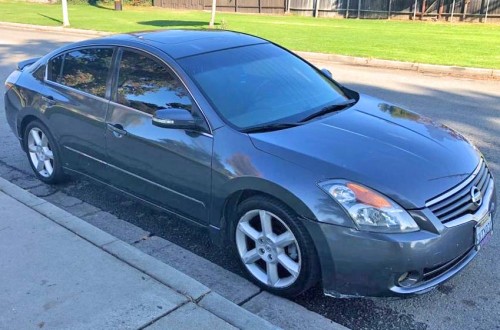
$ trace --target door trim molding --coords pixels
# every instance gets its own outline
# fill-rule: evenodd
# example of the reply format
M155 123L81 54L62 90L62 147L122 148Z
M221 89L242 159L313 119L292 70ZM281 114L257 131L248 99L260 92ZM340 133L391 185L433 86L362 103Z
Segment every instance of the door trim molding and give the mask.
M77 150L67 146L64 146L64 148L88 158L103 164L109 167L117 170L121 172L134 177L148 183L167 191L196 203L200 205L204 208L206 208L206 204L201 201L181 193L177 191L159 184L143 177L128 171L99 159Z

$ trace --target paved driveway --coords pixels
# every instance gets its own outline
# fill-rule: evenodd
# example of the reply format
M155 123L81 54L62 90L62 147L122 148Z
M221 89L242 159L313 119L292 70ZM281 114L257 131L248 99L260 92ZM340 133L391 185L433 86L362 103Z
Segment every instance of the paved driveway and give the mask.
M495 329L500 325L500 265L497 251L500 247L500 237L497 233L472 264L459 275L432 292L422 296L403 300L373 299L359 299L345 300L322 297L319 286L293 300L309 309L348 327L356 329L443 329L456 328ZM488 160L496 179L496 183L500 188L500 81L483 81L418 74L413 72L354 67L339 65L322 65L318 63L320 67L327 66L338 81L354 89L412 109L431 117L460 131L481 149ZM56 191L62 191L139 227L145 231L170 241L194 253L235 273L240 274L235 262L224 250L213 246L209 243L205 232L176 222L125 197L118 195L106 188L83 179L78 179L71 183L51 189L37 187L35 193L42 195L52 194ZM66 42L78 40L86 37L74 35L3 29L0 39L0 80L4 80L17 61L42 54ZM10 171L31 172L25 157L5 121L2 108L0 115L0 175L8 177ZM262 314L267 312L261 309L253 311ZM3 108L3 91L0 101ZM497 214L496 223L500 220Z

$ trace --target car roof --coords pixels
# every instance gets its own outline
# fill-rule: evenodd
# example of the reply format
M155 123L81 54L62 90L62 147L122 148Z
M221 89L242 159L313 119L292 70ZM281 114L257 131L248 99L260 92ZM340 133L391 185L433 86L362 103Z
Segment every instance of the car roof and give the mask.
M109 36L100 39L114 43L120 41L124 42L144 43L156 47L175 59L226 49L256 44L267 43L267 41L253 36L241 33L221 30L161 30L157 31L139 32Z

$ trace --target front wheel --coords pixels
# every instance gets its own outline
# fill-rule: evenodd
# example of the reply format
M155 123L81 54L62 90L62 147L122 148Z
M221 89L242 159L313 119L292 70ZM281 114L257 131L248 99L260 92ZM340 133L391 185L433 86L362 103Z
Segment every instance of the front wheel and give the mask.
M35 119L27 125L24 132L24 145L28 158L30 164L37 178L46 183L51 184L61 182L64 178L61 162L57 148L56 142L45 125Z
M242 265L251 280L262 288L273 293L284 296L295 296L307 290L319 280L319 264L314 245L309 235L297 217L287 206L280 202L264 196L257 196L244 201L238 206L237 221L234 232L234 241L236 250Z

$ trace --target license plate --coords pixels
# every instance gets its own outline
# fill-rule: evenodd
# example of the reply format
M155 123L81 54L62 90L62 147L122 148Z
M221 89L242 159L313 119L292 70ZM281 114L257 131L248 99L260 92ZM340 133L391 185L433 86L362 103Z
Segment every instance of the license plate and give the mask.
M491 214L487 214L475 227L475 244L477 248L478 249L486 244L490 237L492 233L493 225L491 217Z

